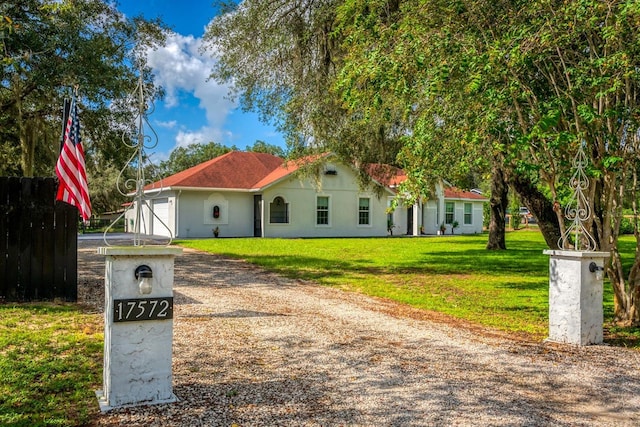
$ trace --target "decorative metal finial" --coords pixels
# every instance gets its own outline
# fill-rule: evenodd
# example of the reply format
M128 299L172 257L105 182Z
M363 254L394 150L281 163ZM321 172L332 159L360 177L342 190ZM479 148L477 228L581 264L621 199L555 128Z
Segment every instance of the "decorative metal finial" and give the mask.
M141 70L138 83L133 95L137 104L137 114L135 118L137 129L133 135L125 131L122 136L123 144L128 148L133 149L133 153L119 173L116 186L119 192L123 195L129 197L133 196L133 201L117 219L111 223L104 233L103 238L106 245L111 246L108 241L108 231L122 218L133 220L133 230L132 238L134 246L143 246L148 243L153 244L170 245L173 239L173 235L170 229L165 223L155 212L153 208L153 200L157 198L163 190L162 181L153 182L145 178L145 165L153 170L154 166L149 160L144 151L156 147L158 143L158 135L148 121L148 115L153 112L154 107L153 102L145 100L143 75ZM154 224L159 223L168 231L168 237L158 240L156 236L150 236L151 232L158 234L157 230L152 230L151 225L147 221ZM136 177L132 179L132 166ZM126 214L133 210L133 215ZM144 214L143 207L148 214Z
M565 218L571 222L560 238L558 244L561 249L581 251L592 251L597 249L597 244L594 238L585 227L585 223L590 219L592 214L588 199L585 194L589 187L589 181L586 175L585 171L588 161L583 147L584 143L579 145L578 151L572 162L574 172L569 184L573 190L573 194L565 209Z

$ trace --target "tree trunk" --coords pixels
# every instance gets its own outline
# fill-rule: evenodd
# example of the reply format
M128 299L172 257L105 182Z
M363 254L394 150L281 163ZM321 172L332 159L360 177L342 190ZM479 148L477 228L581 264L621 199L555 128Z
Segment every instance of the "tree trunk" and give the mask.
M508 204L508 186L501 166L495 161L492 168L490 206L490 216L488 241L486 249L491 250L506 250L505 234L506 220L506 211Z
M614 300L614 314L616 322L621 325L628 326L640 324L640 233L638 227L638 210L636 205L637 195L636 190L638 183L634 172L632 172L632 184L627 188L627 181L624 177L618 180L613 173L606 173L599 181L595 181L596 185L593 198L594 202L594 235L598 238L599 250L610 253L610 258L606 270L609 279L613 290ZM636 242L633 261L625 278L625 273L629 260L626 255L623 263L623 256L619 253L618 240L620 233L620 223L622 216L622 199L628 190L631 194L633 213L634 236Z
M561 232L557 216L553 208L553 203L547 199L543 193L527 178L514 173L508 180L512 187L519 195L523 203L530 211L536 219L540 230L546 242L550 249L559 249L558 243L561 236Z

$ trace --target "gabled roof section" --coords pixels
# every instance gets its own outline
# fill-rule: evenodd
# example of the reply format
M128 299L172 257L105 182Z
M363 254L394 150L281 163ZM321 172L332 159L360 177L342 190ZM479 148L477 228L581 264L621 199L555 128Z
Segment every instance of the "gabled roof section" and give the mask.
M387 164L369 164L365 166L366 172L377 182L389 188L395 188L407 179L407 177L403 169Z
M392 189L397 189L398 186L407 179L407 176L403 169L386 164L368 164L366 169L373 179ZM444 198L447 199L472 200L480 200L485 201L489 200L484 196L475 192L462 190L458 188L449 185L445 185L444 190Z
M260 189L273 184L292 174L304 166L316 162L321 159L331 156L331 152L322 154L306 156L288 161L283 163L260 181L256 183L255 188Z
M233 151L170 176L162 180L162 187L218 188L223 189L240 189L244 190L256 188L256 184L282 165L284 160L279 157L265 153ZM149 185L144 189L157 188L159 183Z
M285 162L282 158L266 153L232 151L163 179L161 183L162 187L166 188L175 187L240 190L260 190L278 182L305 166L330 157L333 153L327 153L303 157ZM381 164L371 164L366 166L367 171L375 181L390 189L394 189L408 178L403 170L393 166ZM445 187L444 192L445 199L488 200L485 196L469 191L464 191L454 187ZM160 181L145 187L146 190L160 187Z
M455 187L445 187L444 191L444 195L445 199L453 199L476 200L484 200L482 201L488 200L488 198L480 194L474 192L461 190Z

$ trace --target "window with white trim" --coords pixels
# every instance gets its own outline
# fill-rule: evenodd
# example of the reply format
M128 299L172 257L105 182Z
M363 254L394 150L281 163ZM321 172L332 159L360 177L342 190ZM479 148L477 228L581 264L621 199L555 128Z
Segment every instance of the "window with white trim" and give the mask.
M466 225L472 225L473 223L472 210L472 203L464 203L464 218L463 223Z
M370 198L366 197L360 197L358 205L359 205L358 210L358 225L371 225L370 218Z
M454 221L454 217L455 203L453 202L445 202L445 224L452 224Z
M329 225L329 196L318 196L316 202L316 225Z

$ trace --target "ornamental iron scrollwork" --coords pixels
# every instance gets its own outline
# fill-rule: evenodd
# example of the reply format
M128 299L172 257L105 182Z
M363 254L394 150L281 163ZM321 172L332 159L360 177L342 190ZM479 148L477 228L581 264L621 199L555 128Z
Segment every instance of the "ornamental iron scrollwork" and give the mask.
M145 89L142 72L139 77L137 86L131 97L136 103L136 114L134 120L136 128L133 133L125 130L122 135L122 141L127 149L132 149L132 154L118 175L116 186L120 194L127 197L133 197L133 201L127 205L124 211L107 228L103 235L103 240L108 246L112 246L109 242L109 232L118 221L123 218L132 222L132 238L133 246L158 245L169 246L173 239L173 234L163 219L159 217L154 208L154 200L158 199L163 191L162 179L156 182L145 178L145 170L153 171L155 167L150 161L146 152L156 147L158 143L158 135L149 123L148 116L154 109L153 101L145 99ZM168 233L167 237L149 234L151 233L158 234L151 225L161 224ZM145 207L149 215L144 215L143 207Z
M588 198L585 193L589 190L589 181L585 171L588 164L587 156L584 151L583 144L580 144L578 151L572 162L574 172L569 183L572 190L572 196L565 209L565 218L569 223L566 229L561 236L558 242L558 246L562 249L566 250L585 251L592 251L597 249L597 244L594 238L589 232L585 224L590 221L592 214Z

